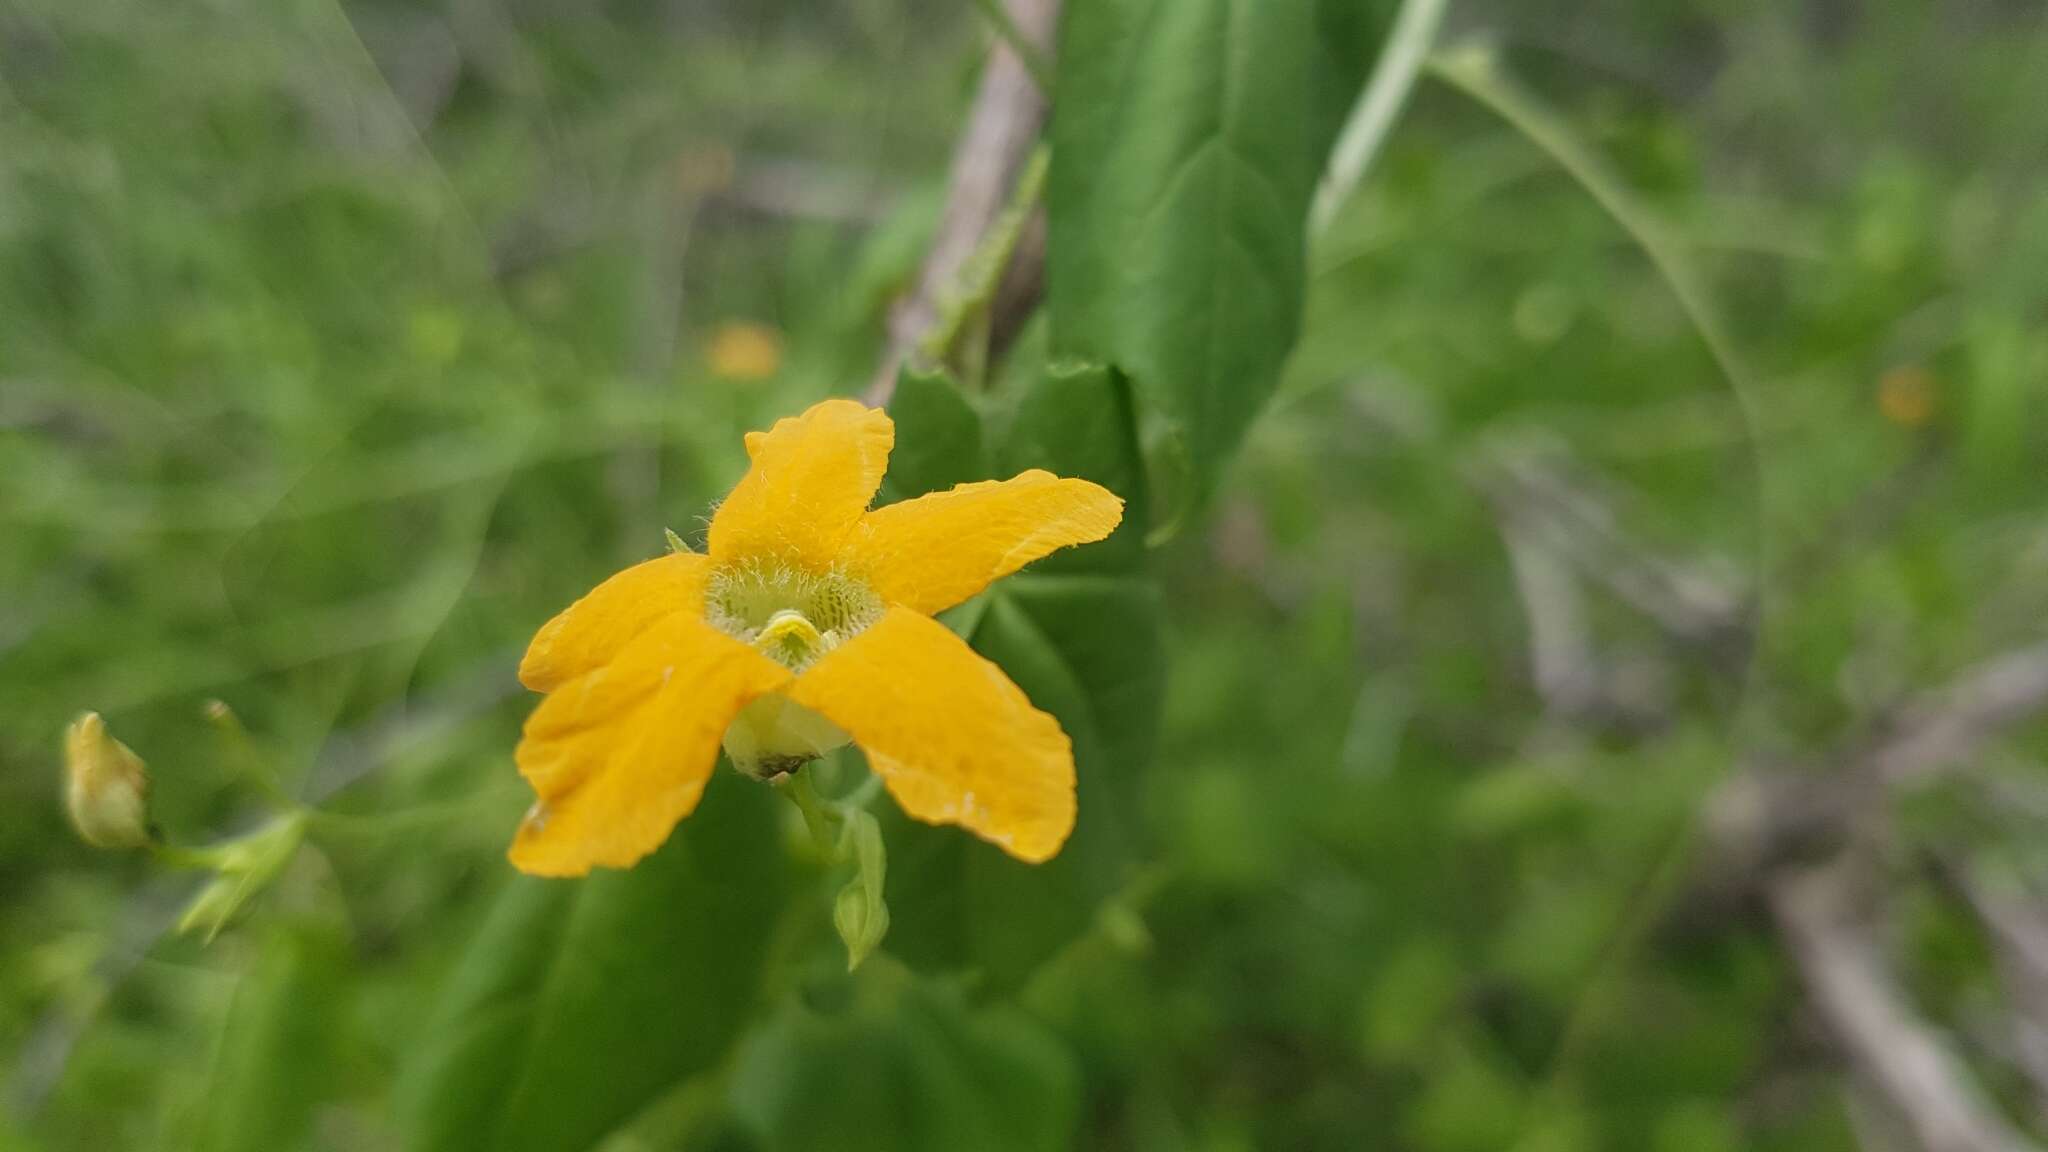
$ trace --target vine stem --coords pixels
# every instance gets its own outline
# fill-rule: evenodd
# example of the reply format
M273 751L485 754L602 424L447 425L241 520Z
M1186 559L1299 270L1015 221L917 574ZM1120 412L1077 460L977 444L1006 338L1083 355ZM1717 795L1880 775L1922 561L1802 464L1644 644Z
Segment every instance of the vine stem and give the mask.
M1535 96L1521 89L1496 63L1492 52L1480 46L1432 56L1427 63L1431 73L1501 118L1549 156L1634 240L1666 282L1719 368L1742 400L1751 378L1683 244L1634 193L1612 167Z
M937 323L918 345L914 361L930 365L944 364L962 352L962 340L980 329L975 322L986 316L1027 224L1043 196L1050 163L1050 149L1042 143L1034 149L1006 207L976 247L960 272L960 284L944 298ZM977 358L969 375L971 384L978 384L986 356Z
M837 862L840 855L838 839L833 830L834 815L827 811L825 803L816 791L810 779L808 766L784 774L775 781L775 787L797 807L820 855L829 862Z
M1681 238L1633 190L1610 164L1537 96L1522 89L1500 66L1491 49L1478 45L1429 56L1425 64L1431 74L1500 118L1557 164L1633 240L1668 287L1729 386L1735 408L1755 445L1757 420L1752 404L1749 372ZM1596 1029L1607 1021L1624 974L1671 903L1680 895L1700 840L1698 820L1682 816L1666 837L1643 883L1631 896L1584 989L1569 1014L1546 1064L1545 1095L1556 1099L1564 1091ZM1757 505L1755 549L1761 564L1769 559L1762 502L1765 484L1762 460L1752 457ZM1766 611L1760 584L1748 606L1750 635L1759 634Z
M772 785L797 807L821 857L830 864L842 863L853 855L846 834L855 813L865 811L882 790L881 778L872 774L844 798L829 801L818 793L808 765L777 778Z
M1448 5L1446 0L1404 0L1371 78L1343 128L1312 206L1310 221L1311 236L1325 231L1336 212L1355 190L1393 127L1427 60Z

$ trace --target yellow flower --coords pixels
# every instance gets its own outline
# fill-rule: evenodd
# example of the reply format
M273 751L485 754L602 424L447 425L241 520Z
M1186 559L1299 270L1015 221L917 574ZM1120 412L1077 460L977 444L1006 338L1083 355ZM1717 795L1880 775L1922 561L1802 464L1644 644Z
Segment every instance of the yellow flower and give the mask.
M1014 682L931 617L1049 552L1109 536L1122 518L1122 500L1096 484L1033 470L1004 481L974 483L870 511L895 435L888 415L847 400L828 400L745 439L751 466L710 522L708 553L675 552L619 572L540 629L521 664L521 682L547 695L528 721L515 759L539 798L517 833L509 857L521 871L580 876L595 866L628 867L655 849L696 805L723 742L743 771L775 775L852 739L904 811L925 822L958 824L1024 861L1041 862L1059 851L1075 820L1075 775L1070 741L1053 717L1035 708Z
M1934 415L1937 405L1938 384L1932 374L1922 367L1908 364L1892 368L1880 378L1878 392L1878 407L1883 417L1895 426L1907 429L1916 429L1926 425Z
M780 368L783 357L782 339L774 329L762 325L749 323L733 323L721 327L715 334L707 354L707 359L713 374L738 381L757 381L772 377Z

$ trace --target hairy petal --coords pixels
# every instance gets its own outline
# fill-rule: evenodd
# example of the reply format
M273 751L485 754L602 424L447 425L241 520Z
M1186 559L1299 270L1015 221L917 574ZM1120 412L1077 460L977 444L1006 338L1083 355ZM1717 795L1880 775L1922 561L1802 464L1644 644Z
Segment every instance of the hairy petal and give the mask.
M541 627L527 650L518 670L520 682L534 691L548 692L615 659L634 638L658 622L675 613L702 616L705 583L711 567L707 557L679 551L637 564L612 576Z
M882 480L894 439L894 424L885 413L842 398L819 402L800 416L779 420L770 430L746 435L751 468L716 511L709 530L709 553L717 565L776 563L820 572L838 563L846 537L856 526Z
M679 820L693 810L716 763L721 738L729 722L748 702L789 682L790 672L692 615L676 612L652 624L609 663L556 688L529 717L515 756L519 769L538 794L538 803L520 827L509 856L520 870L543 875L583 875L594 866L627 867L659 847Z
M878 509L867 515L856 548L856 563L883 599L930 615L972 597L994 581L1056 550L1106 538L1122 520L1123 501L1097 484L1032 469L1008 480L972 483Z
M904 811L925 822L959 824L1025 862L1040 862L1056 854L1073 828L1076 814L1075 773L1070 741L1052 716L1037 709L1004 673L936 621L901 607L892 607L878 622L804 671L788 691L791 698L820 713L851 734Z

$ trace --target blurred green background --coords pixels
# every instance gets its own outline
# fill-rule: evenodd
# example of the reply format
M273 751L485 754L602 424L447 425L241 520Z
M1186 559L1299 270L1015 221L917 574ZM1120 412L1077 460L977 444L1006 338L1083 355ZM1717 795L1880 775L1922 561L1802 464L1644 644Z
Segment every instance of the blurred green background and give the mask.
M1366 180L1310 250L1306 323L1282 387L1210 507L1154 548L1169 623L1165 723L1129 829L1136 865L1101 906L981 908L997 948L1014 919L1074 920L1059 949L1006 973L926 963L933 902L893 888L886 953L847 979L831 946L672 920L656 898L600 928L672 942L689 963L646 969L644 996L713 974L734 1047L643 1062L628 1043L584 1079L638 1086L606 1148L1619 1149L1669 1152L1919 1147L1809 996L1783 910L1750 890L1716 897L1718 799L1747 772L1852 773L1952 675L2048 636L2048 15L2027 0L1504 0L1452 5L1445 42L1474 37L1659 219L1679 266L1662 266L1532 134L1438 77L1424 77ZM739 433L869 379L890 302L916 275L990 34L967 0L194 0L0 0L0 1038L0 1150L494 1148L589 1085L521 1081L515 1119L471 1117L420 1064L465 959L509 929L503 849L528 797L509 760L529 699L511 671L533 629L601 577L659 550L665 526L691 537L744 464ZM1875 938L1910 1009L1943 1037L1985 1108L2021 1131L2044 1119L2042 971L2000 946L2048 878L2048 732L2023 714L1864 812ZM89 707L151 763L157 821L194 844L253 826L247 757L202 711L228 701L288 790L329 812L292 868L211 944L169 932L197 879L77 843L61 817L60 731ZM698 862L785 885L776 823L727 772L706 807L733 806ZM1735 359L1718 363L1673 282L1705 284Z

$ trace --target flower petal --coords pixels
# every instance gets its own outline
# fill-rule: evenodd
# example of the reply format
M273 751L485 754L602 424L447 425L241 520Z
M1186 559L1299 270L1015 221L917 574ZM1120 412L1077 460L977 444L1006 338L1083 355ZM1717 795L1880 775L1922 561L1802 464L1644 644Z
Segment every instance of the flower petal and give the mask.
M544 875L582 875L594 866L627 867L660 846L676 823L694 808L713 769L724 729L746 703L787 683L790 672L692 615L676 612L654 623L609 663L561 686L544 700L528 720L515 759L540 799L520 828L509 856L521 871Z
M1004 673L936 621L901 607L890 608L876 624L831 652L796 679L789 697L823 714L852 735L905 812L926 822L959 824L1020 859L1036 863L1055 855L1073 828L1076 812L1074 763L1070 741L1052 716L1037 709Z
M877 509L866 516L859 544L861 562L881 598L929 615L970 598L995 580L1061 548L1105 539L1120 523L1124 504L1115 494L1089 481L1061 477L1033 469L1008 480L972 483Z
M680 612L701 616L705 582L711 567L707 557L678 551L628 568L610 577L544 625L529 646L517 672L521 683L534 691L550 691L615 659L633 639L666 616Z
M781 419L769 431L749 433L745 439L751 468L716 511L709 530L709 554L719 566L745 562L786 564L819 571L837 564L845 537L857 524L881 481L894 440L894 425L885 413L842 398L818 402L799 417Z

